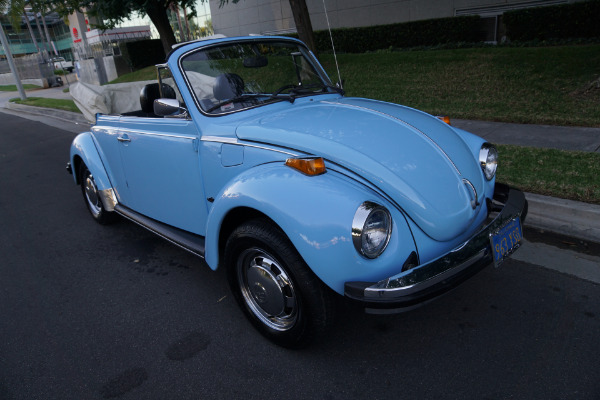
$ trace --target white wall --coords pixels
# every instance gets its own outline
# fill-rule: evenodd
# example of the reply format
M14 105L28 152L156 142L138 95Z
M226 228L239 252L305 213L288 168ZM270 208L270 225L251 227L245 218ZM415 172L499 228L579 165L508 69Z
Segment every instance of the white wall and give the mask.
M12 73L7 73L5 74L0 74L0 85L12 85L16 84L16 82ZM31 84L36 85L42 87L44 86L44 79L22 79L21 82L23 84Z
M535 3L540 5L558 2L573 2L578 0L434 0L325 0L330 22L332 28L365 26L378 25L454 16L456 10L460 10L493 6L508 6L526 3ZM214 32L230 36L246 35L252 33L264 33L283 30L294 30L295 26L288 0L240 0L237 4L229 3L219 9L219 0L210 0L210 5ZM323 0L306 0L314 31L328 28L323 7Z

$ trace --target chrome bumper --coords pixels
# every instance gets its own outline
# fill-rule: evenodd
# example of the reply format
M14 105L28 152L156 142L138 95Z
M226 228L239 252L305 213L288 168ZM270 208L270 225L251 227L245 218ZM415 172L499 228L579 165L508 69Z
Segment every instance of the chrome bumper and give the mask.
M345 287L345 296L362 304L367 312L374 313L393 313L405 311L435 298L460 284L488 265L492 263L493 259L490 236L510 221L519 216L524 223L527 212L527 202L522 192L497 182L494 193L494 206L501 209L497 216L483 229L462 245L436 260L378 282L346 282Z

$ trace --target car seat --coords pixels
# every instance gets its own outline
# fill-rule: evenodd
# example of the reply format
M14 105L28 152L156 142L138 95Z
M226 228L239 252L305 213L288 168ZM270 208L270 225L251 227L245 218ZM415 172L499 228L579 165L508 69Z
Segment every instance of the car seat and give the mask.
M238 75L233 73L223 73L216 78L213 88L213 94L215 98L219 101L230 99L240 96L243 92L244 88L244 82L242 78Z
M155 116L153 109L155 100L161 98L159 87L159 83L153 83L144 86L141 90L140 95L140 102L142 111L150 116ZM168 98L175 99L176 95L175 91L172 87L168 85L163 83L162 88L163 98Z

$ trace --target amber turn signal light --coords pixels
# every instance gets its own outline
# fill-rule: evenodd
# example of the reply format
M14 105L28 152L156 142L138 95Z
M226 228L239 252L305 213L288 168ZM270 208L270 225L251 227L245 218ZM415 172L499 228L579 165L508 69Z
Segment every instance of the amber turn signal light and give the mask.
M286 160L285 165L293 168L307 175L312 176L320 175L326 172L325 164L323 158L319 157L320 158L290 158Z
M451 122L449 117L447 116L437 116L437 118L449 125L451 125Z

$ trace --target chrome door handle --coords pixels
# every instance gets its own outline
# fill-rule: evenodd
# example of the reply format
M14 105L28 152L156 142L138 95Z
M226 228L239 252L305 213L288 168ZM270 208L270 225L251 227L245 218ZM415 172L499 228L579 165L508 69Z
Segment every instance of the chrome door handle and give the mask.
M117 140L120 142L131 142L131 139L126 136L124 137L117 137Z

